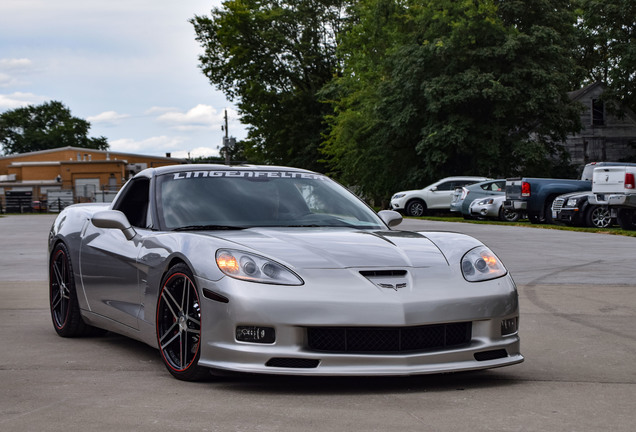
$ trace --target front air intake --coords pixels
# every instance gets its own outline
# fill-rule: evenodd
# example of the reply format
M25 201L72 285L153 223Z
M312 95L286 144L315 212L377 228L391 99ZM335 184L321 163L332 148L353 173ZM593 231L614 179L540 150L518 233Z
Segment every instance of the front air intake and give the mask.
M272 358L264 364L268 367L288 368L305 369L316 368L319 364L321 360L314 359L288 358Z
M506 349L497 349L499 350L494 350L479 352L474 354L475 360L479 361L483 361L494 360L507 357L508 355Z

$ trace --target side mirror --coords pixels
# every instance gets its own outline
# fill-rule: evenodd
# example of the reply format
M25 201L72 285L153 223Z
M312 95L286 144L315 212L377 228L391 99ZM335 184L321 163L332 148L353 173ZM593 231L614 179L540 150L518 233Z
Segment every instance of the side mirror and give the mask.
M437 189L437 186L432 187L430 190L430 191L435 192L433 191L437 191L438 187Z
M401 214L395 211L391 210L382 210L378 212L378 215L388 227L393 227L398 225L402 222L403 218Z
M132 239L136 236L136 231L131 225L126 216L121 211L115 210L106 210L95 213L91 219L94 226L105 229L120 229L128 241Z

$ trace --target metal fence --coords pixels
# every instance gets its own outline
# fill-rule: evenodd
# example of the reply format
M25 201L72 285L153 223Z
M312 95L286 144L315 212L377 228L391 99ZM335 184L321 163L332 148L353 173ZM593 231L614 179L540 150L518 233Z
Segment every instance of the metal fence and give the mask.
M40 213L51 212L56 213L73 204L82 203L100 202L107 203L112 202L116 195L119 188L107 188L103 190L97 190L89 185L83 185L76 188L63 190L50 191L39 199L37 197L33 197L32 192L24 191L6 191L4 195L0 195L0 213Z

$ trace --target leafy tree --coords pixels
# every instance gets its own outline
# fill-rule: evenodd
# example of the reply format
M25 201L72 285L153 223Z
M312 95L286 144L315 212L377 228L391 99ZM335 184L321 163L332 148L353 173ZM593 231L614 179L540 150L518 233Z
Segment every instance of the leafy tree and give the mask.
M565 164L568 158L558 143L579 127L578 108L571 104L567 95L575 65L572 59L575 15L569 12L567 2L559 0L470 0L363 0L356 11L359 20L343 41L339 53L346 65L343 75L322 93L334 106L335 114L329 118L330 132L324 147L331 166L347 183L354 182L376 197L386 196L397 189L419 186L445 175L478 174L499 177L521 172L537 175L550 175L549 156L561 156Z
M604 96L610 100L617 101L636 111L636 3L632 0L579 0L580 6L580 24L581 36L579 54L579 60L585 71L584 83L601 82L608 86Z
M335 57L336 39L343 21L343 0L227 0L222 7L213 9L210 16L195 16L191 21L205 53L199 57L201 68L212 84L221 90L231 100L236 100L243 122L248 125L248 136L245 142L245 154L251 161L263 163L279 163L314 169L322 169L318 148L324 128L323 119L330 107L319 102L316 94L332 77L336 68Z
M109 148L106 137L91 138L87 136L91 124L85 120L72 116L70 110L59 101L52 101L36 106L32 105L6 111L0 115L0 141L5 155L30 152L68 146L100 149L104 150Z

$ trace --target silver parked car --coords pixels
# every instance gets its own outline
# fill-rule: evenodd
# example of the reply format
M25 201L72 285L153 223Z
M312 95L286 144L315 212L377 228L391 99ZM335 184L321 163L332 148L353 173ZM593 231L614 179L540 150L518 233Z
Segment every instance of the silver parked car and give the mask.
M505 200L505 194L503 195L499 195L473 200L469 207L469 213L471 217L475 218L496 219L507 222L515 222L521 218L520 213L503 207L503 203Z
M402 212L409 216L423 216L427 210L449 210L454 190L463 186L486 180L488 178L482 177L461 176L457 177L448 177L440 180L422 189L397 192L392 196L390 204L392 210Z
M469 210L469 207L474 200L482 198L500 195L505 195L505 189L506 179L498 179L494 180L490 180L484 181L464 186L460 189L456 190L453 196L450 209L451 211L460 212L464 218L471 218L472 216Z
M462 234L442 232L406 232L393 229L403 218L394 210L377 213L343 187L323 175L303 170L279 167L200 165L180 165L144 170L129 181L110 205L83 204L67 207L54 222L49 236L50 306L54 328L61 337L74 337L107 330L125 335L157 348L168 371L179 380L197 380L214 371L309 375L404 375L482 369L511 365L522 361L518 331L519 304L515 284L497 255L476 239Z

